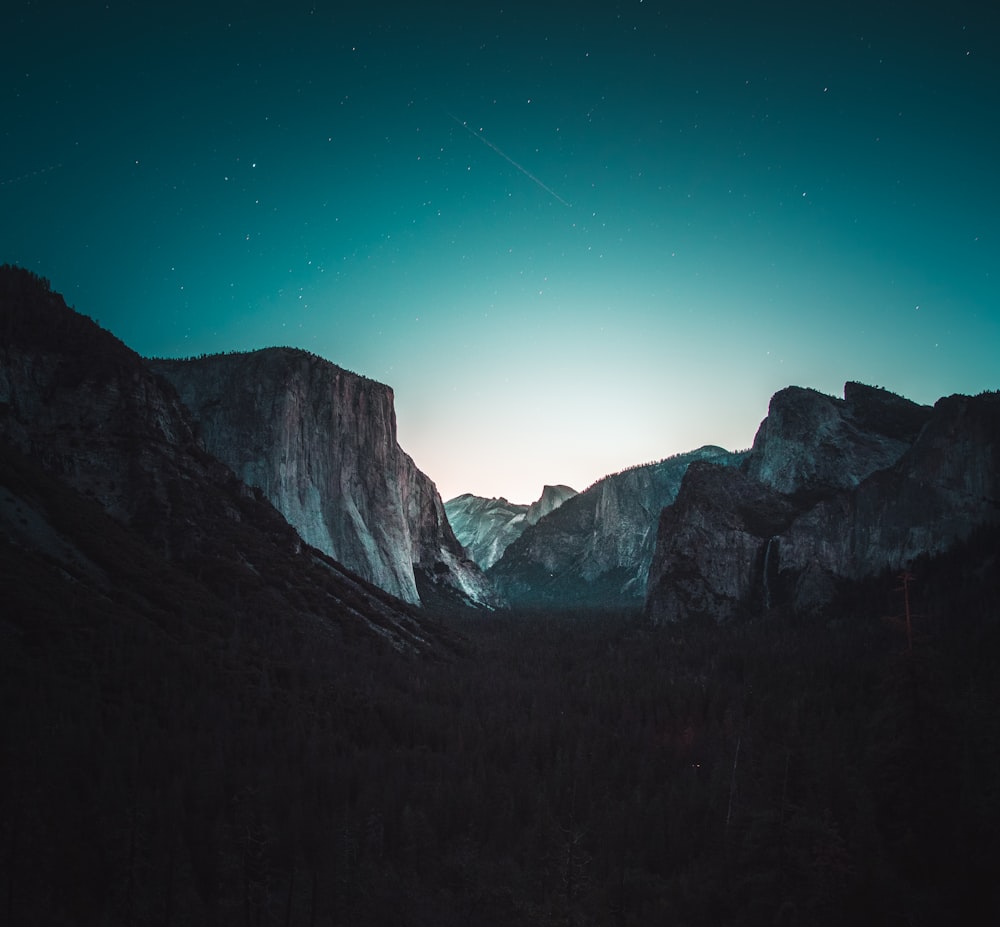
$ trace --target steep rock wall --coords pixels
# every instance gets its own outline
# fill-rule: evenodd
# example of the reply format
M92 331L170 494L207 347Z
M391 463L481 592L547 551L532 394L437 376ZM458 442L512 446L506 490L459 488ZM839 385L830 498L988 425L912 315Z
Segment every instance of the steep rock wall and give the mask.
M771 401L779 414L764 421L742 472L706 467L690 468L675 502L661 517L646 604L647 612L656 622L706 617L719 621L785 606L801 611L823 608L841 582L904 566L919 554L944 551L979 525L1000 521L1000 395L942 398L932 410L873 389L848 383L843 403L802 390L784 390Z
M526 526L525 518L529 508L527 505L511 503L503 497L485 498L466 493L445 502L445 509L450 523L458 539L470 556L482 569L487 570L498 561L508 546L523 533Z
M236 614L243 608L297 622L304 633L374 636L400 649L424 649L434 632L421 627L412 609L306 545L274 507L199 444L189 412L172 386L153 374L137 354L89 319L69 309L44 281L20 268L0 267L0 448L7 475L30 467L31 480L16 479L4 492L26 513L6 540L22 550L42 551L66 567L66 582L88 585L139 615L154 617L172 629L196 625L208 615ZM94 533L113 520L116 555L100 556L102 568L80 555L79 538L93 550ZM177 595L169 602L147 597L168 574L177 579Z
M708 446L655 463L641 466L604 478L525 530L488 573L509 602L526 606L557 604L629 604L643 601L660 511L674 500L687 467L695 460L716 460L733 466L743 458L718 447Z
M536 524L544 517L559 508L563 503L578 494L572 487L560 484L555 486L545 485L539 499L529 505L511 503L503 497L489 499L469 494L464 494L446 502L445 509L457 537L474 561L486 570L495 564L507 549L528 527Z
M545 485L539 498L529 505L525 518L526 526L531 526L536 524L544 517L554 511L567 501L579 494L576 490L564 484Z
M1000 521L1000 396L988 395L977 397L953 396L939 400L920 435L895 465L871 475L854 489L818 503L794 521L783 538L778 568L790 577L792 602L799 608L822 605L812 582L804 582L802 577L860 578L883 569L900 570L919 555L944 552L978 525Z
M776 574L776 539L793 521L796 511L789 498L736 469L707 462L694 462L688 470L675 502L664 509L659 519L657 544L650 568L647 589L647 606L657 619L706 619L720 621L770 598L770 582Z
M489 601L489 587L478 568L466 558L451 530L435 486L398 446L391 388L352 373L304 351L282 348L180 361L150 360L150 367L172 383L197 422L205 448L228 464L246 484L259 487L307 541L375 584L410 603L420 602L414 569L425 569L475 602Z
M889 466L899 458L912 442L928 416L929 410L885 391L855 383L847 383L842 400L810 389L789 387L776 393L770 401L768 415L759 428L745 468L751 477L781 492L792 493L804 490L814 494L854 486L871 473Z

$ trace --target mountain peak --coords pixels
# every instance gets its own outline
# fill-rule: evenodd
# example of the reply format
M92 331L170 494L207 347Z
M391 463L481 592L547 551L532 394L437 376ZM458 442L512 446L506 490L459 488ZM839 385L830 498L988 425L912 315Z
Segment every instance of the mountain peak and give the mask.
M260 493L237 479L230 468L206 452L196 439L196 427L174 388L151 371L137 354L91 320L71 310L43 281L15 268L0 268L0 449L8 500L26 514L20 530L7 536L18 558L34 563L42 556L62 566L56 573L81 587L72 597L96 597L135 619L173 622L170 634L202 624L224 626L250 611L298 618L303 633L357 633L361 629L401 647L419 646L411 608L307 544Z
M883 570L902 570L919 555L944 551L979 525L998 522L1000 422L1000 404L980 397L949 397L927 408L878 388L848 382L843 400L794 386L776 393L744 465L736 472L706 464L690 469L674 502L661 515L646 604L649 616L664 621L706 616L720 621L788 606L798 614L824 608L844 583L859 580Z
M546 484L539 499L534 502L529 506L525 519L527 525L535 525L545 516L561 506L565 502L578 494L576 490L565 484L550 485Z
M445 502L445 509L455 534L470 556L482 569L487 570L501 558L507 548L529 527L560 507L563 503L577 494L571 487L561 484L544 486L540 498L529 505L511 503L504 497L485 498L466 493Z
M206 449L230 466L245 483L260 489L306 541L384 589L412 604L421 602L418 572L433 585L448 585L460 596L485 605L491 600L488 585L475 564L469 562L450 528L436 487L398 445L392 389L386 385L351 372L309 352L286 348L273 348L242 354L213 355L184 361L150 360L150 367L172 383L197 422Z
M627 469L603 478L528 527L488 572L502 594L510 603L529 606L578 604L639 603L644 595L649 564L653 554L658 513L675 498L685 471L692 462L705 459L737 465L744 457L711 445L698 450Z
M808 486L813 491L827 491L856 485L869 474L890 465L903 453L929 415L931 410L880 389L849 382L845 387L845 399L839 399L809 388L790 386L775 393L769 404L768 414L758 429L747 465L752 477L781 492L790 493Z

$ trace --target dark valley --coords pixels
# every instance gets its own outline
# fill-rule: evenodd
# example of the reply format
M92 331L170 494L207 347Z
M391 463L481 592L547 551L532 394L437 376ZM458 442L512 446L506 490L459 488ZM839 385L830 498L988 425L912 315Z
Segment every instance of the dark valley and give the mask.
M991 922L1000 912L994 881L1000 858L1000 677L995 670L1000 633L1000 393L947 397L925 408L880 389L849 383L841 400L793 387L776 394L749 452L708 447L609 476L580 493L549 486L536 508L464 496L446 503L396 442L391 389L287 347L184 361L146 360L66 304L41 278L8 265L0 269L0 914L5 924L482 925L813 924Z

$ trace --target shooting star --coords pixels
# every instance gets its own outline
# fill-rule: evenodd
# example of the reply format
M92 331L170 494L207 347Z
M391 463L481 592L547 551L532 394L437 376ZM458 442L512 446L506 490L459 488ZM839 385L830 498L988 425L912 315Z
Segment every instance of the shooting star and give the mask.
M572 208L572 204L568 202L529 171L513 159L480 133L475 131L465 122L448 112L450 118L491 149L560 203L568 208Z
M42 175L58 170L64 166L60 163L56 163L11 178L0 180L0 186L8 186L21 183Z

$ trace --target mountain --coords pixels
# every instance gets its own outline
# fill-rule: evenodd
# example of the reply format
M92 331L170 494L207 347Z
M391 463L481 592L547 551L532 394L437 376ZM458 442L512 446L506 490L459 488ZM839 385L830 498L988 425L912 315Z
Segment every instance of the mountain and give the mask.
M485 570L494 564L513 540L520 536L526 526L525 518L529 508L526 504L511 503L504 497L486 498L467 493L446 501L444 505L448 519L456 536L472 560Z
M306 351L277 348L242 354L217 355L188 360L151 360L148 367L171 382L196 421L199 437L208 451L227 464L246 484L259 488L307 541L379 587L412 604L421 602L420 587L446 586L458 596L480 605L491 602L491 590L480 569L467 557L453 533L436 487L397 444L393 394L389 387L340 368Z
M544 517L557 509L564 503L578 494L576 490L564 484L553 485L544 485L541 496L528 507L525 520L527 526L534 526Z
M825 395L815 390L792 386L780 391L772 398L767 416L759 428L745 468L750 477L782 493L819 493L856 486L865 477L896 462L913 441L928 419L929 409L884 390L850 382L845 385L843 400Z
M69 309L44 280L18 268L0 267L0 442L5 468L4 555L23 564L23 576L47 576L46 586L72 586L74 600L105 599L113 609L138 616L223 623L256 614L297 621L321 634L368 635L400 647L421 646L426 636L413 610L304 542L261 494L246 485L197 441L195 424L172 386L154 374L137 354L89 319ZM6 600L46 598L40 581L19 591L5 585Z
M529 505L511 503L503 497L489 499L469 494L464 494L447 501L444 505L449 521L458 539L473 560L485 571L499 560L506 548L529 527L577 494L572 488L564 485L550 486L546 484L539 499Z
M511 606L640 604L643 600L660 511L675 498L685 471L695 461L712 460L723 466L737 465L743 458L719 447L710 446L607 476L524 530L487 574Z
M206 452L176 391L112 336L70 310L37 277L0 267L0 833L3 922L12 925L258 924L595 924L595 911L625 924L997 922L1000 742L996 713L1000 522L982 526L943 555L918 557L912 568L913 635L886 623L876 577L853 586L856 621L789 620L651 627L633 612L506 615L450 626L372 586L305 542L264 497ZM963 529L995 488L996 396L950 397L930 409L909 409L922 423L895 463L868 474L856 446L910 433L894 417L874 426L836 400L838 454L857 463L853 477L824 469L808 441L784 443L799 473L783 491L737 467L690 461L676 504L703 501L684 523L724 570L736 548L712 535L727 510L733 527L760 539L786 532L763 551L762 593L781 611L793 588L784 560L799 521L811 518L821 554L851 500L869 543L881 542L922 510ZM575 499L539 522L536 530L574 505Z
M787 608L799 613L819 610L828 605L847 581L857 581L886 570L901 571L920 555L942 553L980 526L1000 523L1000 393L941 398L931 409L879 389L848 382L842 400L794 387L776 393L744 464L738 470L702 463L689 468L675 502L662 513L647 593L646 612L656 622L704 618L720 621Z

